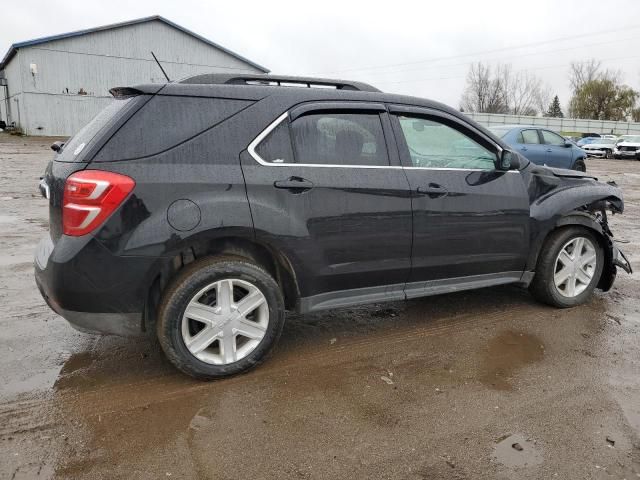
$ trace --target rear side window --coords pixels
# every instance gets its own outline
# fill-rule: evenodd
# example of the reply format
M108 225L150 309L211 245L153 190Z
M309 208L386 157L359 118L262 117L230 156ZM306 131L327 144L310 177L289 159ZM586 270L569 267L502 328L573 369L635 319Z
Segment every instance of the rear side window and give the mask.
M538 133L538 131L534 129L530 130L524 130L520 132L519 139L519 143L528 144L540 144Z
M389 166L389 161L381 122L378 114L358 113L315 113L299 117L290 124L286 121L281 122L256 148L256 153L265 161L271 163L288 163L351 166Z
M378 114L351 113L322 113L306 115L295 120L291 125L291 131L292 141L297 163L309 164L372 166L388 166L389 162L380 118Z
M94 161L116 161L146 157L160 153L186 141L232 116L254 102L249 101L217 98L186 97L156 95L127 121L96 156Z
M256 153L265 161L271 163L294 163L294 159L289 130L289 123L285 120L278 124L278 126L270 132L268 136L260 143L256 149Z
M70 162L81 161L84 157L83 152L89 151L87 147L102 129L111 126L127 109L135 100L136 96L120 99L114 99L66 143L62 152L56 158L57 161Z

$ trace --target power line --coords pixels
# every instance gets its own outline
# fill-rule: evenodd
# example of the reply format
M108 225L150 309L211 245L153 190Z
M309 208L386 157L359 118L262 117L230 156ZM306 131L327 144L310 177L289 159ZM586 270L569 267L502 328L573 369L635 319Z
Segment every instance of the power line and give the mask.
M626 27L600 31L558 38L510 47L503 47L501 48L456 55L430 58L417 61L397 63L365 67L361 67L339 70L312 73L318 75L350 72L356 71L381 69L400 66L411 65L465 57L512 50L548 44L558 42L606 34L610 34L640 28L640 25L632 25Z
M410 79L394 81L379 81L374 83L381 84L394 84L427 81L446 80L453 79L466 78L466 74L462 75L443 77L437 77L414 79ZM558 68L568 66L565 64L557 64L553 65L549 65L524 69L522 71L528 71L545 69L552 68ZM625 59L640 58L640 55L631 56L619 57L600 60L603 62L617 61Z
M470 65L478 61L494 62L500 60L505 60L530 56L542 55L547 54L573 50L602 45L624 42L631 40L635 40L639 38L638 36L626 38L588 44L584 44L577 46L558 49L548 50L537 52L532 52L504 57L500 57L468 61L451 64L429 66L411 69L394 70L389 72L372 73L370 75L391 73L389 74L419 71L425 69L442 69L452 67Z

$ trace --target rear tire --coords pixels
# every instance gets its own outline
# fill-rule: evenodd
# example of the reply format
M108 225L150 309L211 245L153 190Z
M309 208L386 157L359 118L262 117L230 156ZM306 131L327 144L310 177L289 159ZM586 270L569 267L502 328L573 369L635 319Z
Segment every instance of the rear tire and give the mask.
M157 326L157 337L168 359L181 371L193 377L208 380L236 374L249 370L259 364L273 348L283 330L285 309L282 294L275 280L262 268L240 257L204 258L191 264L174 279L163 296L159 310Z
M596 236L590 231L582 227L568 227L552 232L543 245L538 260L534 278L529 288L532 295L540 302L560 308L566 308L576 306L584 303L588 300L599 281L604 266L604 253Z
M605 153L604 158L606 159L610 159L612 158L612 154L611 150L605 150Z

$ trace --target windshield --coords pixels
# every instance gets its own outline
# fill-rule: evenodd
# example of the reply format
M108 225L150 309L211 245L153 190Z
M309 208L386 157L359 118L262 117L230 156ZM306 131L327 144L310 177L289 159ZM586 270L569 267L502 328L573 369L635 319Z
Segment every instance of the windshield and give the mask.
M586 145L594 142L597 141L602 140L599 138L589 137L579 140L577 143L578 146Z
M626 136L620 141L625 142L629 142L640 143L640 135L636 136Z
M500 138L502 138L511 130L510 128L500 127L489 127L488 129L495 135Z

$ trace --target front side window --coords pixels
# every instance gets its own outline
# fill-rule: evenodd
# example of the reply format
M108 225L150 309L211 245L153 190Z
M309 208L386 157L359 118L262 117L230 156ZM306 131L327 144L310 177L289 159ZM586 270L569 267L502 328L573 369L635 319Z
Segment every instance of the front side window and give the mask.
M494 170L497 155L460 131L450 126L435 120L430 120L399 115L398 119L408 148L413 167L432 168L448 168Z
M540 142L537 129L532 129L530 130L523 130L520 134L519 139L519 143L528 144L539 144Z
M550 145L561 146L565 146L565 139L559 135L553 132L545 130L541 130L542 136L545 144Z

